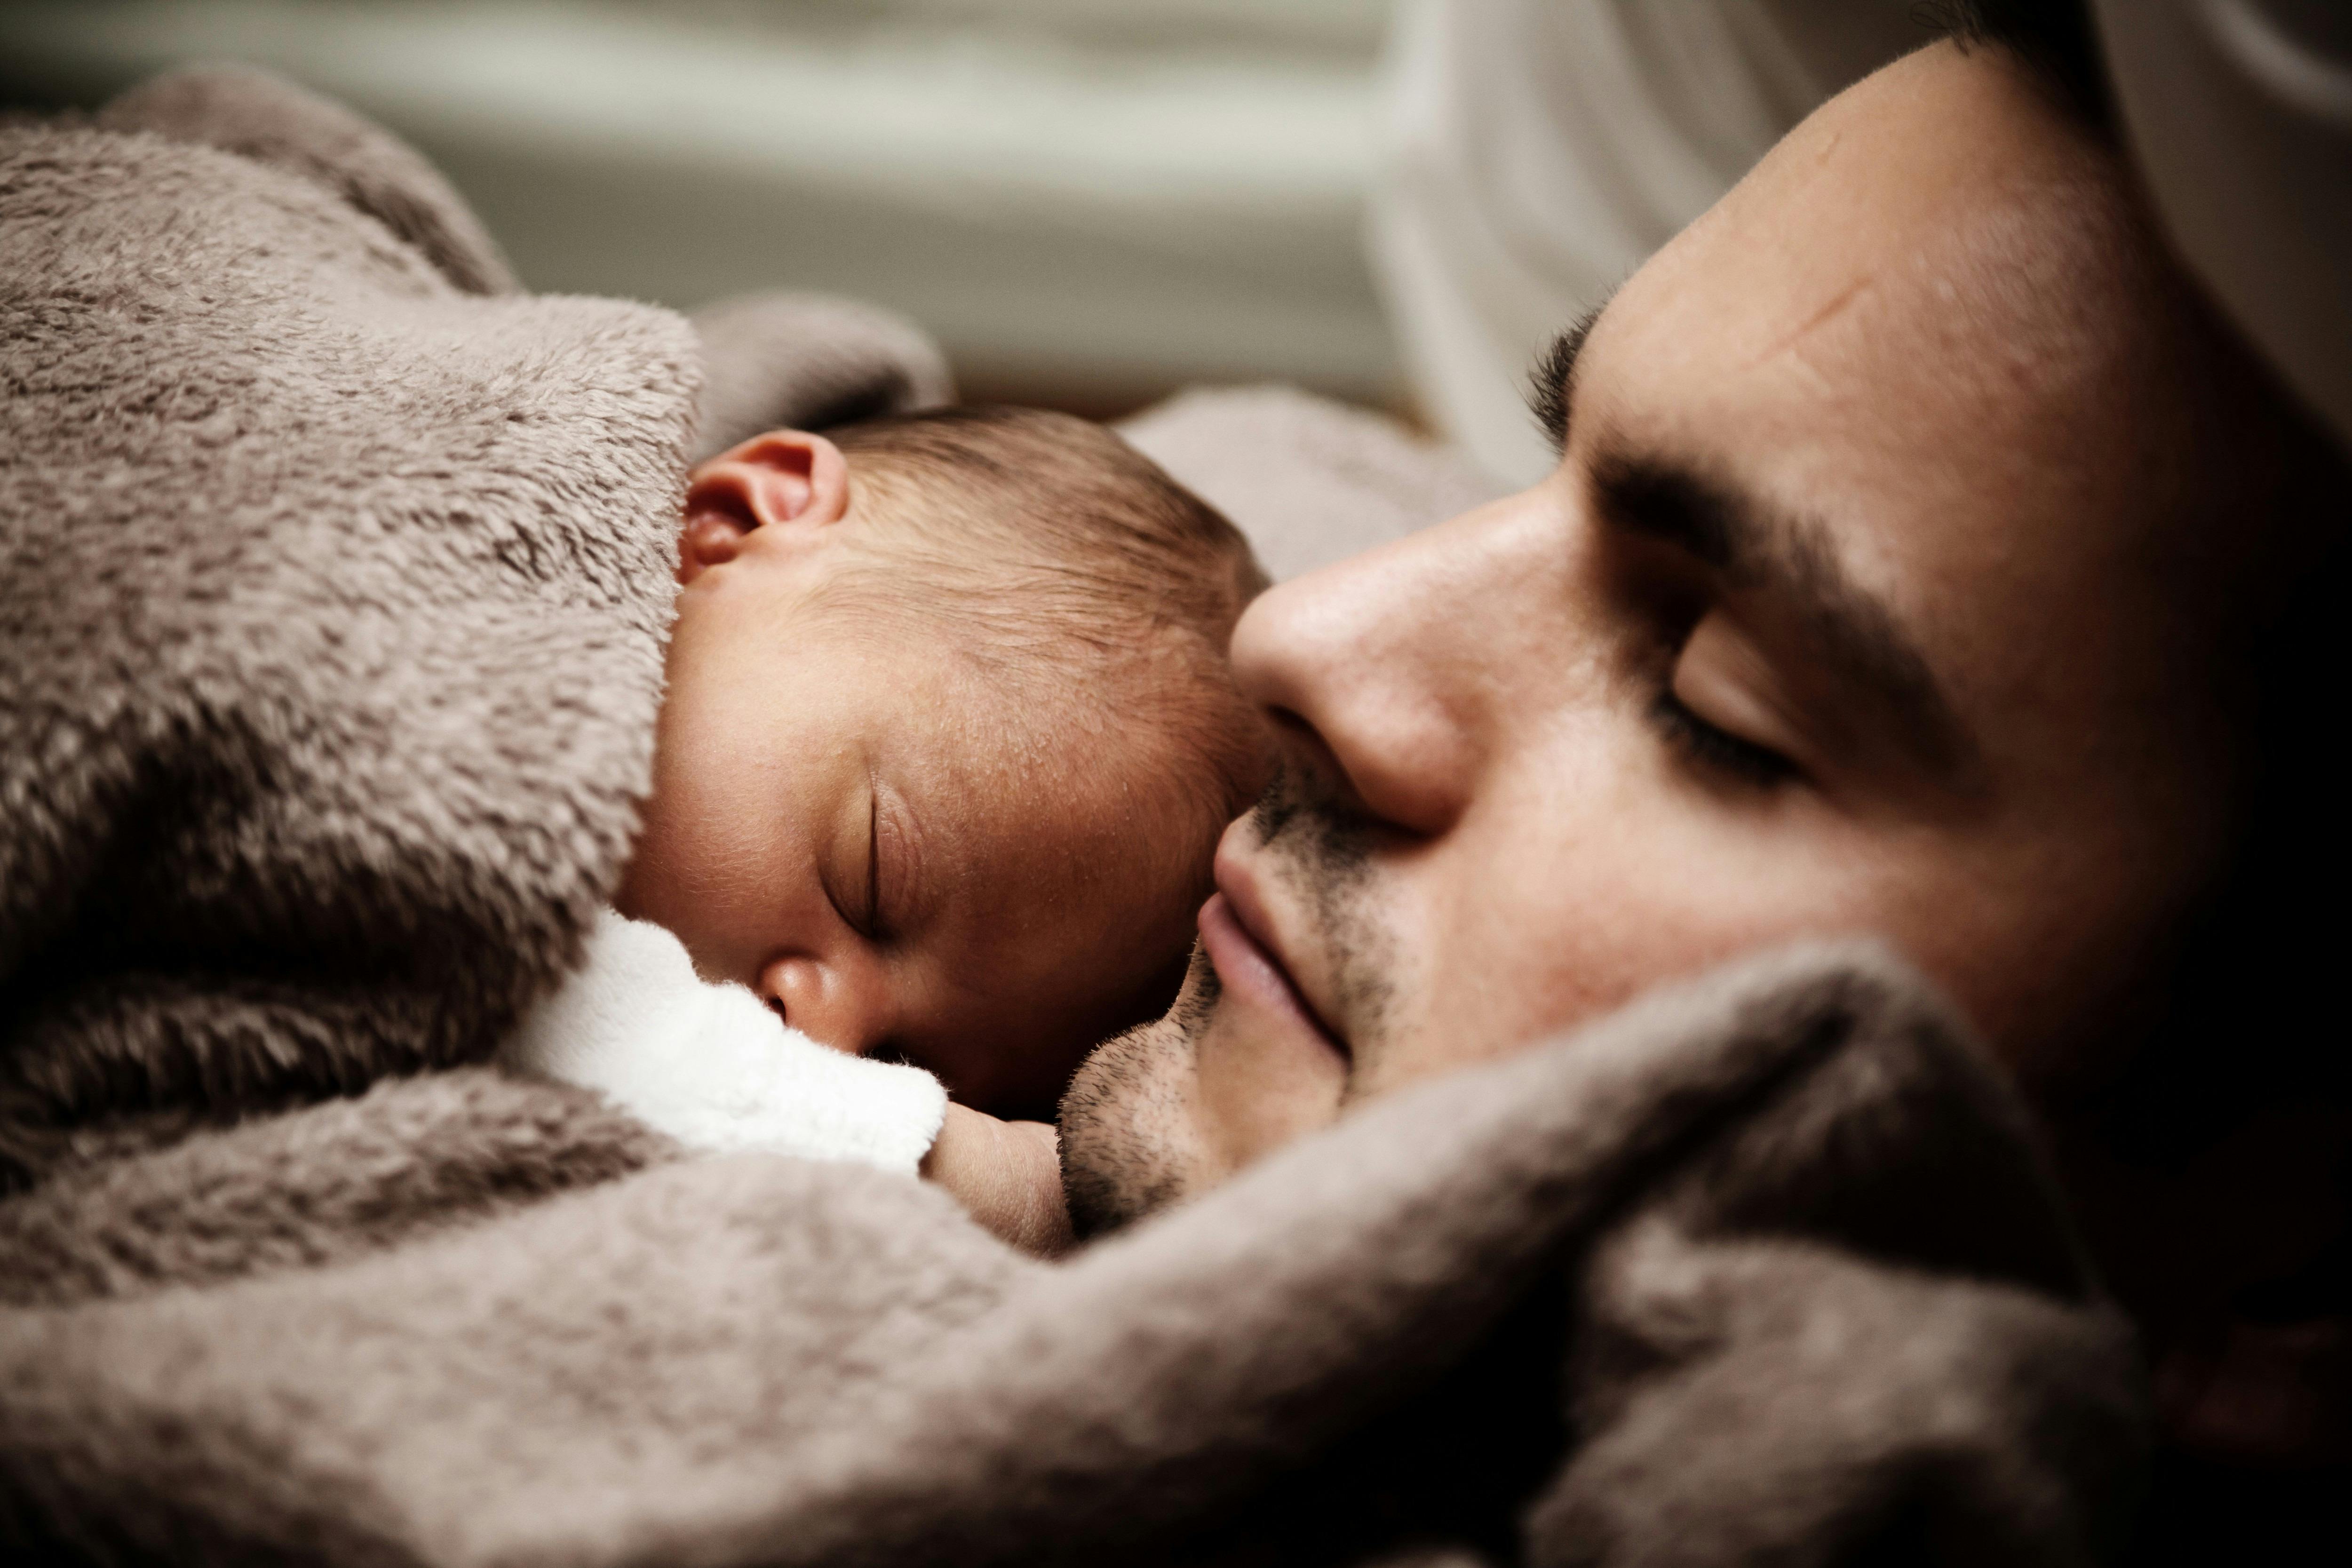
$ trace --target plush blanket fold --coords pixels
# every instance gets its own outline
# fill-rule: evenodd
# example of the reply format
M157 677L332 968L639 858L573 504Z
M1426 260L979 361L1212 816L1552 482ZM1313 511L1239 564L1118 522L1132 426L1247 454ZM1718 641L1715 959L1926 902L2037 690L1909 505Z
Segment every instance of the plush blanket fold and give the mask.
M0 665L0 1184L29 1179L76 1128L127 1113L219 1112L354 1090L380 1075L479 1058L529 996L562 971L625 853L647 767L668 610L667 531L694 395L694 340L675 316L618 302L483 293L503 267L467 247L472 220L428 221L454 205L436 184L402 205L389 188L423 164L386 155L352 182L372 198L365 211L292 146L302 131L348 154L387 140L335 108L281 90L228 92L187 80L148 88L100 117L105 127L0 132L0 325L8 390L0 410L0 576L6 653ZM273 161L133 128L155 122L273 154ZM388 210L433 243L413 244L374 215Z
M772 300L766 336L620 303L517 294L478 226L415 155L341 110L248 73L205 72L153 84L89 125L0 131L0 1552L13 1561L515 1564L1219 1563L1662 1564L2097 1562L2130 1501L2145 1423L2131 1338L2089 1282L2021 1113L2000 1078L1915 976L1870 949L1795 951L1722 972L1521 1056L1377 1101L1189 1205L1051 1266L996 1245L935 1189L878 1172L759 1156L695 1161L593 1097L473 1066L569 963L625 856L658 699L674 504L696 433L696 366L733 341L792 363L715 368L699 437L945 395L936 354L887 317Z
M2140 1430L2128 1336L2088 1298L2031 1144L2002 1089L1908 979L1866 954L1830 952L1770 960L1655 1001L1560 1044L1378 1104L1170 1217L1055 1267L1023 1260L978 1235L935 1192L873 1172L754 1157L677 1164L341 1266L0 1318L0 1457L20 1542L84 1556L415 1562L992 1563L1046 1559L1357 1561L1416 1541L1552 1563L1833 1561L1869 1547L1983 1562L2095 1562L2127 1492Z
M107 1125L167 1136L196 1119L353 1091L383 1074L476 1060L576 954L588 920L616 882L646 776L670 599L674 517L705 345L671 312L617 301L521 296L474 217L417 154L341 109L247 69L179 72L131 91L85 125L0 132L0 1190L26 1182ZM704 431L894 410L947 392L938 351L886 312L802 295L735 300L709 320L744 358L720 356Z

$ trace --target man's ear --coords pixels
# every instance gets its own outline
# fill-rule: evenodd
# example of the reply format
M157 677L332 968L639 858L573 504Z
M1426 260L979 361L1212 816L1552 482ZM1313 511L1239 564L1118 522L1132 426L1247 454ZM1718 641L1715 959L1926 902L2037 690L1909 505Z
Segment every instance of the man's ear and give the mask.
M832 442L814 433L782 430L764 433L700 465L691 472L685 504L677 581L689 584L704 571L736 558L753 533L766 530L768 541L783 547L816 537L845 516L849 504L846 458Z

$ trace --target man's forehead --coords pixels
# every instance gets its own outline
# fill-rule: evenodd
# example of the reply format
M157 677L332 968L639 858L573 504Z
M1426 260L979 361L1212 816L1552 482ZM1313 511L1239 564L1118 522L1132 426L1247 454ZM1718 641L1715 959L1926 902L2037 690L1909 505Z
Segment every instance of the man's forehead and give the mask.
M1992 50L1964 56L1947 48L1923 51L1843 96L1794 132L1733 195L1632 278L1595 326L1580 366L1577 420L1739 466L1748 482L1864 517L1936 515L1955 528L2032 510L2079 517L2130 483L2126 442L2177 419L2179 399L2162 374L2177 305L2155 271L2117 161L2088 142Z
M2113 258L2120 165L2110 152L2087 139L2000 50L1961 51L1948 44L1921 50L1843 93L1792 131L1732 192L1651 259L1625 287L1626 313L1682 334L1702 328L1718 368L1779 360L1854 313L1870 318L1869 331L1930 335L1979 318L2037 316L2069 290L2011 286L2006 275L2030 266L2047 278ZM1676 344L1643 337L1641 352L1674 353ZM2006 336L2043 323L2009 319L1999 323Z

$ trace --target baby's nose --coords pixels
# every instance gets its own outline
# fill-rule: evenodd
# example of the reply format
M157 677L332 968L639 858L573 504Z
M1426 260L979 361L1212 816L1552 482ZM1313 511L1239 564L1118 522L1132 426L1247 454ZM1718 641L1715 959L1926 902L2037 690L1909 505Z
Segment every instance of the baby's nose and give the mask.
M762 970L757 989L764 1001L781 1014L787 1025L824 1045L853 1054L867 1054L886 1037L889 1026L887 978L877 964L794 953L775 957Z

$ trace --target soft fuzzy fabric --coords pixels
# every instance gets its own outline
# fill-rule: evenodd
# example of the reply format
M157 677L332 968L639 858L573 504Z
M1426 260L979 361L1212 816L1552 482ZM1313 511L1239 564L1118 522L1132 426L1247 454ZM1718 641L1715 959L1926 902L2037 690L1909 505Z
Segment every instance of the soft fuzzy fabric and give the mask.
M442 188L341 111L248 75L167 82L84 128L0 132L0 1553L12 1561L601 1563L1139 1562L1717 1563L2095 1562L2127 1498L2144 1420L2129 1337L2086 1280L2016 1103L1917 980L1872 952L1809 952L1748 963L1518 1058L1371 1104L1197 1203L1054 1266L1010 1253L936 1190L865 1168L758 1155L699 1160L586 1092L471 1067L572 960L625 854L657 700L670 532L692 421L693 339L681 319L636 306L512 295ZM877 374L880 404L918 395L919 366ZM821 407L726 417L811 423Z
M1391 419L1283 386L1189 390L1119 425L1121 436L1230 518L1249 540L1272 578L1281 582L1385 543L1494 500L1499 490L1459 454L1412 435Z
M8 387L0 413L0 577L5 592L0 693L0 1183L22 1183L57 1154L58 1132L116 1113L189 1107L212 1114L357 1089L376 1077L483 1058L530 995L569 964L626 850L648 764L669 599L667 534L694 395L694 342L677 317L617 302L482 295L494 256L446 272L297 156L285 165L133 130L148 104L228 142L223 97L163 83L108 110L109 128L0 132L0 327ZM315 100L246 92L264 130L247 144L274 155L290 129L325 127L347 149L381 134ZM423 218L446 195L418 190L404 221L457 247L472 222ZM406 166L386 154L368 168L393 179Z
M338 106L300 91L265 73L233 65L169 72L122 94L95 117L97 126L128 133L149 133L175 142L214 147L301 176L384 226L459 290L477 295L510 295L518 287L504 257L471 211L432 165L409 147Z
M255 72L185 71L134 89L85 126L0 132L0 1192L112 1135L170 1137L192 1123L360 1089L381 1076L478 1060L572 961L625 856L648 767L670 601L675 509L693 427L699 342L677 315L619 301L520 297L475 220L420 157L349 112ZM811 423L850 403L882 411L940 391L938 353L877 312L797 297L735 304L721 318L763 371L728 370L719 421ZM830 325L794 372L791 332Z
M954 384L943 354L927 335L901 316L865 303L814 294L772 291L729 299L698 309L690 319L704 350L706 374L694 455L698 462L780 425L819 430L866 418L935 406L953 401Z
M551 1194L589 1187L675 1159L679 1152L668 1140L588 1089L520 1079L485 1067L381 1080L361 1096L168 1140L152 1129L134 1129L109 1155L107 1140L83 1137L77 1159L28 1192L0 1202L0 1302L57 1305L142 1294L166 1285L200 1285L362 1257L400 1243L512 1213Z
M764 1152L814 1159L856 1161L912 1177L940 1131L948 1100L939 1079L918 1067L860 1057L823 1045L788 1025L744 985L703 981L680 941L663 927L602 910L579 968L532 1006L496 1055L497 1065L517 1074L589 1088L692 1152Z
M21 1551L109 1560L629 1563L1371 1561L1412 1545L1547 1563L2096 1562L2127 1500L2142 1424L2129 1337L2090 1294L2014 1102L1906 974L1850 951L1753 963L1544 1049L1379 1101L1189 1206L1054 1267L1024 1260L982 1237L939 1192L860 1168L751 1156L678 1163L369 1259L75 1309L0 1313L0 1516ZM366 1181L311 1171L320 1189Z

